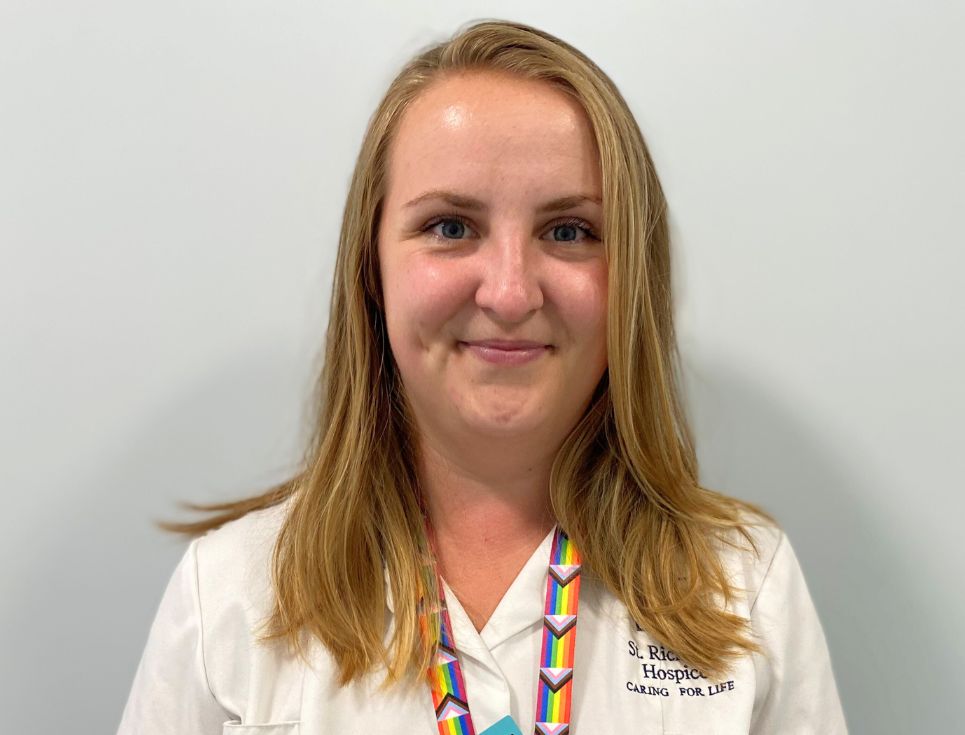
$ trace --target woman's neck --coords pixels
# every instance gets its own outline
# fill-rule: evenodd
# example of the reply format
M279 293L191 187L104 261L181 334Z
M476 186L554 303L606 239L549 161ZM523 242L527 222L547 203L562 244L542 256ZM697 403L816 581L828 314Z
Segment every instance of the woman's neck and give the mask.
M512 462L509 458L495 466L483 464L471 466L445 458L431 446L426 446L420 454L420 484L436 542L446 545L457 543L469 551L485 549L495 553L502 549L510 551L536 537L541 540L553 526L554 520L549 497L549 479L551 463L549 457L540 464L529 461Z
M441 573L476 626L480 630L522 567L555 524L549 498L549 467L520 462L515 468L510 462L500 463L499 467L471 468L443 459L441 455L429 448L420 454L420 482L432 530L434 553Z

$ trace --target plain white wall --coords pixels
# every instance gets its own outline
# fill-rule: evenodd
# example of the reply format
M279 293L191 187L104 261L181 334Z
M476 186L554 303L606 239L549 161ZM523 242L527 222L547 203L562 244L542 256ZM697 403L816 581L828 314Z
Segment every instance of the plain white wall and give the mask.
M151 528L151 519L178 515L174 501L226 499L259 490L294 467L325 325L341 209L365 123L388 82L408 55L471 19L488 16L532 22L576 45L610 73L638 117L668 195L675 235L680 339L705 484L764 504L781 519L796 546L827 634L852 733L947 732L958 716L965 605L961 543L965 350L962 239L965 184L963 4L948 2L618 2L312 3L95 1L82 3L7 0L0 9L0 431L3 511L0 515L0 722L4 733L113 733L158 601L184 544Z

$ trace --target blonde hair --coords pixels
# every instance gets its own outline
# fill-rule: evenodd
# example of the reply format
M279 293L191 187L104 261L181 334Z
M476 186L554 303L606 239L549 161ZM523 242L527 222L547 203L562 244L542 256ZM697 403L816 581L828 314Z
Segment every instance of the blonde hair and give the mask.
M195 536L255 510L291 501L273 553L274 606L263 639L285 638L304 656L303 632L316 636L333 655L343 685L383 666L390 684L426 672L437 641L420 630L419 603L425 584L420 555L425 532L413 454L414 434L387 337L377 258L377 228L385 193L390 143L409 104L430 84L448 74L483 70L502 71L551 84L576 98L588 116L600 155L604 212L603 236L608 262L608 367L583 416L562 444L551 471L550 490L555 517L583 553L584 567L624 603L631 617L654 638L709 677L725 674L733 658L761 648L747 633L747 620L720 607L735 595L719 557L720 542L737 547L735 530L754 548L748 525L776 522L760 508L700 486L693 441L680 398L677 345L673 323L667 205L645 142L628 106L609 77L581 52L550 34L521 23L485 19L412 57L395 77L370 120L355 167L342 219L323 366L317 384L318 422L306 450L302 472L259 496L236 502L188 506L212 514L198 522L158 524L165 529ZM385 645L386 571L394 604L394 633ZM427 599L436 600L435 579L428 579Z

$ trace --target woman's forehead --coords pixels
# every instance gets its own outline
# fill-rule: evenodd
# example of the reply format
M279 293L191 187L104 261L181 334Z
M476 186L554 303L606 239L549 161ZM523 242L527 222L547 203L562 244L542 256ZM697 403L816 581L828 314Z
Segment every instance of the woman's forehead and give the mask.
M600 196L599 158L589 122L579 103L549 83L500 75L476 74L451 78L432 84L407 108L390 151L390 176L397 184L399 196L408 200L429 188L466 188L467 182L479 182L481 186L527 191L556 181L556 188L579 189L588 196Z

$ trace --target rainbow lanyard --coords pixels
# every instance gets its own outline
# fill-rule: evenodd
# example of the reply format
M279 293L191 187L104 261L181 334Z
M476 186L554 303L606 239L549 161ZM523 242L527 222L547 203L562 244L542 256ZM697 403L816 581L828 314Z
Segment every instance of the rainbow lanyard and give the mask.
M571 712L573 671L580 583L581 558L575 546L557 525L554 535L547 576L543 631L536 705L535 735L568 735ZM432 697L440 735L476 735L469 708L466 686L458 659L441 579L437 574L440 596L440 639L435 660L429 670Z

